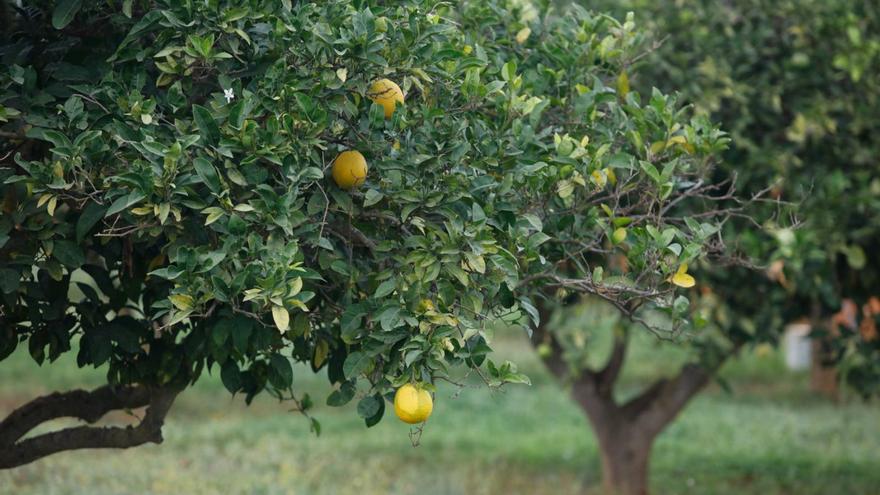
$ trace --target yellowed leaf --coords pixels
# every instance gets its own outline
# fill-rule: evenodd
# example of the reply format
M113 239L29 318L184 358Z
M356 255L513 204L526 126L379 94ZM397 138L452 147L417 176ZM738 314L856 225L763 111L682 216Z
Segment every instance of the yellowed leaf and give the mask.
M324 340L319 340L315 347L315 348L312 360L312 364L315 369L319 369L326 359L329 353L329 347L328 343Z
M184 294L174 294L169 296L169 299L175 307L182 311L192 310L193 306L193 299L191 296Z
M272 308L272 314L274 322L276 326L280 332L285 332L289 327L289 323L290 317L288 311L284 307L273 305Z
M591 177L593 181L599 189L604 188L607 182L607 178L603 172L599 170L596 170L591 173Z
M604 169L604 172L608 179L608 180L612 185L613 186L617 184L617 180L616 175L613 169L609 167Z
M627 73L624 71L617 77L617 92L621 98L626 98L626 97L630 90L630 87Z
M685 262L679 266L679 267L675 274L671 278L672 283L677 286L685 288L689 288L694 286L696 282L693 276L687 274L687 270L688 266Z

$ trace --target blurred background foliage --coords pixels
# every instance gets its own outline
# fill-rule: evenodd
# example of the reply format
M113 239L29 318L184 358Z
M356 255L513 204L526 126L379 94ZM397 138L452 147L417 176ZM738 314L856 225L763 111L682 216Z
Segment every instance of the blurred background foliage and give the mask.
M842 0L737 0L720 2L680 0L660 1L625 0L591 2L589 7L622 15L631 11L652 33L652 52L641 60L631 85L644 89L656 87L679 94L699 112L721 123L733 138L719 174L737 174L739 193L749 196L770 187L766 197L786 204L768 204L754 216L764 221L765 231L743 228L747 224L734 222L728 229L730 243L765 266L764 273L724 269L711 284L735 318L756 319L755 331L772 341L778 336L782 323L809 318L820 334L837 336L832 357L848 369L846 380L866 394L876 393L880 367L880 341L876 329L878 314L865 304L878 292L880 261L876 255L880 246L880 33L880 11L869 2ZM857 325L830 327L829 319L848 297L859 306ZM745 286L760 297L753 298L740 289Z

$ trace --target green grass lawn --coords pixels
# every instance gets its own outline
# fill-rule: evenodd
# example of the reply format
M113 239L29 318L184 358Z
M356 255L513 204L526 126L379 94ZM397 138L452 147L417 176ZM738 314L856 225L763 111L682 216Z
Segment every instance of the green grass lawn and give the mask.
M455 398L452 386L440 386L433 415L416 447L411 446L408 427L389 414L380 425L367 430L351 406L336 410L322 405L315 411L324 428L320 438L311 434L306 420L265 396L249 407L228 395L214 376L205 379L182 396L169 418L164 443L123 451L91 451L60 454L14 471L0 472L0 494L33 495L74 494L358 494L594 494L599 479L596 443L581 413L540 366L523 338L506 338L497 343L501 354L516 361L533 379L533 386L511 386L498 393L482 388L466 388ZM652 486L656 494L880 494L880 408L853 400L836 405L808 394L805 376L786 372L777 353L764 356L747 355L729 364L724 372L735 388L732 396L714 387L699 397L661 437L652 456ZM72 355L59 366L37 367L22 351L0 365L0 414L28 398L51 390L100 384L100 371L72 371ZM681 353L640 338L622 385L631 391L682 358ZM321 404L328 391L325 380L297 367L295 381Z

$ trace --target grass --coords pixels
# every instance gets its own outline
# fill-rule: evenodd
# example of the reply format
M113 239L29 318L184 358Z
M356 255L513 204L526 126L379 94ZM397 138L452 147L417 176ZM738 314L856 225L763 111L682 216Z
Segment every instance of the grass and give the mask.
M532 377L533 387L511 386L500 392L467 388L453 400L454 387L440 386L434 412L417 448L411 445L408 427L389 415L377 427L366 429L352 407L337 409L322 406L315 411L324 428L320 438L310 434L306 420L265 396L249 407L225 393L218 379L209 377L181 396L166 425L166 443L124 451L63 453L11 472L0 472L0 494L33 495L90 494L278 494L327 495L418 494L594 494L599 481L597 445L582 414L541 366L523 338L506 337L496 342L499 353L515 361ZM880 494L880 419L880 407L851 400L836 405L809 394L805 375L786 372L778 354L763 355L747 355L729 364L723 372L735 388L732 396L715 387L698 397L660 438L652 455L652 487L657 494L799 494ZM0 366L0 414L44 391L100 384L102 375L96 370L75 370L72 355L57 365L37 367L20 351ZM680 352L639 339L623 379L624 389L634 389L683 358ZM328 392L325 379L298 367L294 380L321 403Z

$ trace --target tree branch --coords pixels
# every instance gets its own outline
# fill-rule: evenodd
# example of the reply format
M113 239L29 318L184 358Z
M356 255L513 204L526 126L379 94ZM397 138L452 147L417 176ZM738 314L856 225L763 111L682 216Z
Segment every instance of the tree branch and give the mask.
M621 333L615 334L613 347L608 360L604 368L596 374L597 392L604 397L611 397L613 393L613 388L622 369L625 358L628 345L629 333L625 328Z
M9 414L0 424L0 469L14 468L62 451L92 448L128 448L151 442L160 444L163 440L161 430L165 418L181 388L151 388L136 386L116 388L104 386L92 391L79 390L63 393L56 393L35 399ZM111 411L148 406L143 419L138 424L124 427L102 427L82 426L68 428L20 440L23 436L37 426L49 420L65 417L77 418L92 424Z
M742 344L736 344L732 350L721 357L714 364L707 366L695 363L685 364L677 375L673 379L660 378L640 394L622 406L621 411L624 416L640 423L649 431L655 434L659 432L680 413L694 395L707 385L712 377L729 357L737 353Z
M73 417L93 424L111 410L142 407L148 405L150 396L148 389L141 387L114 388L107 385L91 391L77 390L61 393L56 392L33 400L10 413L0 424L0 445L11 445L38 425L50 420L65 417Z
M540 321L533 333L532 337L530 341L533 346L537 350L540 357L549 371L558 379L563 381L569 378L570 370L568 365L564 358L564 351L558 340L549 329L549 325L553 312L553 308L548 308L546 302L542 301L538 301L536 305L539 315ZM549 352L544 352L538 347L546 343L549 347Z
M367 237L363 232L353 225L347 225L343 223L337 223L331 227L326 229L330 232L344 240L352 241L353 240L357 242L371 251L375 251L376 247L376 243Z

